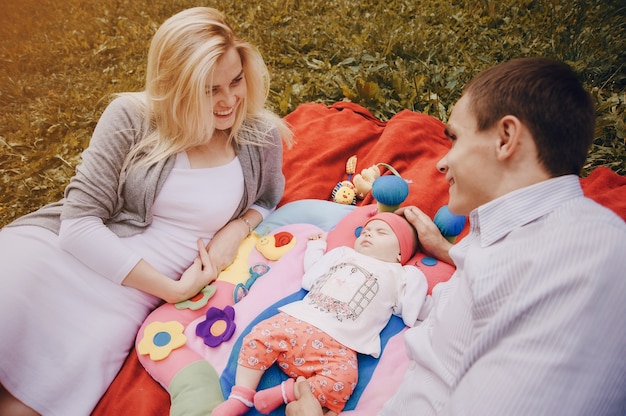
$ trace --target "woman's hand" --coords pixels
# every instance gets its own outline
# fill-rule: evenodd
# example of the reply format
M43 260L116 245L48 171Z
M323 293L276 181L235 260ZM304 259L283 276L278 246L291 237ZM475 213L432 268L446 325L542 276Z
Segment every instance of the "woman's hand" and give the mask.
M323 416L323 411L321 406L312 393L308 381L303 377L298 377L294 387L294 391L296 398L296 400L289 403L286 407L286 416Z
M413 206L399 208L396 213L405 217L413 226L416 229L421 249L428 254L437 258L449 264L455 265L449 255L449 250L453 244L446 240L431 218L418 208Z
M212 263L215 267L218 273L232 264L237 254L242 241L247 237L250 231L250 227L254 227L262 221L262 215L255 210L249 209L245 215L247 222L238 217L231 221L218 231L209 243L207 249Z
M181 276L177 283L176 288L177 293L175 295L176 300L172 303L189 299L198 293L207 285L214 281L217 277L218 271L213 264L202 239L198 239L197 243L198 247L199 255L192 264Z
M209 243L207 247L208 253L212 262L218 271L218 273L230 265L234 260L237 254L240 245L243 240L240 230L234 227L229 224L218 232Z
M197 243L199 254L192 264L182 275L179 280L173 280L161 273L143 259L139 261L122 282L123 285L135 288L160 298L170 303L175 303L189 299L194 296L199 292L208 284L215 280L218 272L212 263L203 242L200 238Z

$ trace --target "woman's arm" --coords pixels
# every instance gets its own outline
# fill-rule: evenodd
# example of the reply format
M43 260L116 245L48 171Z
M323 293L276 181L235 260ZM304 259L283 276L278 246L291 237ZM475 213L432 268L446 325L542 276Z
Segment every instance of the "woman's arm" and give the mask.
M118 212L122 209L121 203L134 205L141 201L131 201L120 199L120 186L124 181L121 174L126 157L137 142L141 139L142 131L142 110L132 97L121 97L112 101L103 112L94 130L89 145L81 155L81 161L65 190L65 198L61 215L61 220L91 216L102 218L105 223ZM144 180L143 187L151 186Z
M232 220L219 230L208 244L206 248L216 275L227 267L234 261L241 243L263 219L262 214L254 209L250 208L240 216Z
M202 240L198 239L198 245L199 255L194 261L192 265L184 272L179 280L171 280L151 266L148 262L141 259L122 282L123 285L135 288L151 294L171 303L176 303L190 298L197 294L202 288L216 279L217 275L214 268L211 264L211 260Z
M192 265L186 270L178 281L171 279L158 271L144 260L137 254L129 250L125 242L108 229L102 222L101 218L91 216L63 221L59 235L59 242L60 246L93 270L115 282L141 290L169 302L175 303L190 298L200 291L205 285L213 281L217 275L201 240L198 245L199 255Z
M122 171L126 156L142 136L142 113L139 99L130 96L115 99L104 111L95 129L88 147L83 153L81 163L66 190L61 218L60 243L63 248L95 271L118 283L138 289L170 302L176 302L190 298L217 277L203 244L197 259L183 274L178 282L161 273L128 249L122 240L104 224L123 207L132 206L131 213L135 215L136 222L144 222L143 212L139 209L145 201L140 192L135 194L136 200L120 199L119 186L123 182ZM143 185L155 188L156 180Z

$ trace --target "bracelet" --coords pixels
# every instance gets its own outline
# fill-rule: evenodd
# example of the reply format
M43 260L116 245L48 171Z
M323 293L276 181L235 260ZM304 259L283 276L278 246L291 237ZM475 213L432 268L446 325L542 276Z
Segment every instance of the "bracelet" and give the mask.
M252 234L253 230L253 227L252 227L250 222L242 215L238 217L240 219L246 224L249 230L248 235Z

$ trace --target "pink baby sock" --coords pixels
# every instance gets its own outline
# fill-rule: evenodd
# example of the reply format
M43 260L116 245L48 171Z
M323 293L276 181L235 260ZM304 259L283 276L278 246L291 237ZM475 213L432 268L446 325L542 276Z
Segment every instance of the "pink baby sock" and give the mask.
M286 404L295 400L294 386L295 380L290 378L274 387L257 392L254 398L254 406L261 414L268 414L282 404Z
M253 401L256 391L242 386L235 386L232 387L231 392L227 400L216 407L212 412L212 416L241 416L248 412L253 406Z

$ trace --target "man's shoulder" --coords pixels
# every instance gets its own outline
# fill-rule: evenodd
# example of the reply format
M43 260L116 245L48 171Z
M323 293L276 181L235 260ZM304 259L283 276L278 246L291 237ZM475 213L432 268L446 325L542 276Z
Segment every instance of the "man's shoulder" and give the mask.
M626 222L611 210L586 197L581 197L569 201L544 218L541 225L541 233L535 236L538 244L544 247L547 251L560 253L563 257L567 256L573 263L590 263L593 258L602 263L622 263L626 268L626 257L622 254L624 249L623 245L626 240ZM541 243L542 239L546 244Z
M626 234L626 222L613 211L606 207L587 197L581 197L570 200L554 212L551 218L557 222L567 222L561 226L566 227L567 223L571 229L594 227L611 229L615 229L616 232Z

